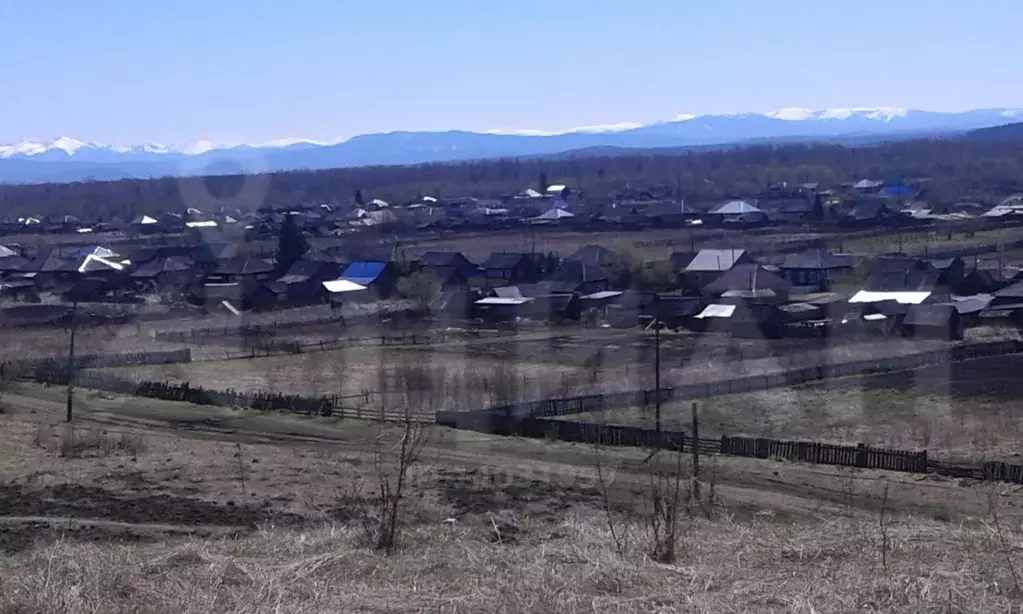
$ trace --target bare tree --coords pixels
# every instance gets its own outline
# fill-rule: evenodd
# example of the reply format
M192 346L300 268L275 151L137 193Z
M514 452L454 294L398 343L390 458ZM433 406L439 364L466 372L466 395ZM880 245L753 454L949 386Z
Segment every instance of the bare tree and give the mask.
M612 503L611 492L617 476L617 467L605 467L604 456L604 451L599 435L593 445L595 467L601 499L604 516L617 553L621 558L626 555L630 547L632 539L631 526L626 522L622 522L623 518L616 514Z
M420 460L420 455L427 440L428 432L426 425L415 421L409 412L403 423L399 442L389 445L383 441L384 433L378 434L375 445L374 464L375 477L377 490L373 499L375 530L374 540L376 548L390 554L394 551L403 526L404 501L415 481L412 471L414 467Z
M374 543L376 548L382 550L389 555L394 551L404 524L403 512L409 492L416 487L417 477L415 470L421 459L421 455L428 440L429 425L421 420L422 408L434 406L436 387L427 367L409 362L401 364L397 375L404 394L400 436L396 443L389 444L385 441L387 434L382 420L375 441L374 465L376 492L373 498Z

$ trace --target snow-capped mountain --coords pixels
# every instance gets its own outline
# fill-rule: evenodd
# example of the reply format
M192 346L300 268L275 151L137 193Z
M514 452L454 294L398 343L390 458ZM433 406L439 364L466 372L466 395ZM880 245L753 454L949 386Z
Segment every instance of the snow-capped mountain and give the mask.
M553 130L501 129L482 131L395 132L361 135L345 140L329 141L289 137L261 143L241 144L206 140L178 146L155 144L125 146L91 143L64 136L49 141L30 140L0 146L0 182L66 181L195 174L229 168L249 172L465 160L493 157L547 155L592 147L641 148L704 146L771 140L830 140L867 137L902 138L954 133L1023 121L1023 109L987 109L950 113L886 107L835 108L820 110L792 107L761 113L728 113L701 115L680 113L670 120L644 125L631 122Z

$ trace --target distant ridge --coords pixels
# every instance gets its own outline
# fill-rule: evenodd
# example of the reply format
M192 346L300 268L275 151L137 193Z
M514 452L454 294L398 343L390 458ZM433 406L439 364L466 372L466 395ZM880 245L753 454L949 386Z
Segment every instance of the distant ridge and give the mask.
M58 182L155 176L216 174L220 169L232 168L244 173L377 165L399 165L434 162L466 161L486 158L567 155L612 155L616 152L643 149L705 147L763 143L806 142L836 142L853 145L933 135L978 134L978 129L994 128L1023 118L1023 109L987 109L950 113L886 107L862 107L815 110L792 107L764 113L680 114L671 120L644 125L627 122L598 126L587 126L561 131L515 130L413 132L409 131L362 135L341 141L286 138L255 144L233 144L204 141L178 146L153 145L119 146L87 142L63 136L49 141L25 141L0 147L0 181L12 183Z

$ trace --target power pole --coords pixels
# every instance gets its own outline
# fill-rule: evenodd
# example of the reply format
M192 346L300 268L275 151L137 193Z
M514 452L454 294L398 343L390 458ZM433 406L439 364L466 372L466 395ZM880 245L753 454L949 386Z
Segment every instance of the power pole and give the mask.
M662 429L661 420L661 395L660 372L660 323L659 319L654 321L655 339L655 429L659 434Z
M71 423L73 416L73 393L75 374L75 339L77 320L77 300L73 300L72 305L70 324L70 330L68 351L67 376L66 422Z
M692 450L693 472L693 493L698 501L700 497L699 466L699 425L698 418L697 403L692 403Z

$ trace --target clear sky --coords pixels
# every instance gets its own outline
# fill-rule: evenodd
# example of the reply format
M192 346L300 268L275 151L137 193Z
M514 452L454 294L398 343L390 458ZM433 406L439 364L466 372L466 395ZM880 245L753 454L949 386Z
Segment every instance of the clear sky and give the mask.
M1023 21L1022 0L491 0L170 0L0 0L0 142L67 136L113 144L176 143L205 139L253 142L288 137L330 139L363 133L410 129L561 129L584 125L656 121L684 113L766 111L784 107L894 106L940 110L1023 106L1023 46L1018 33Z

